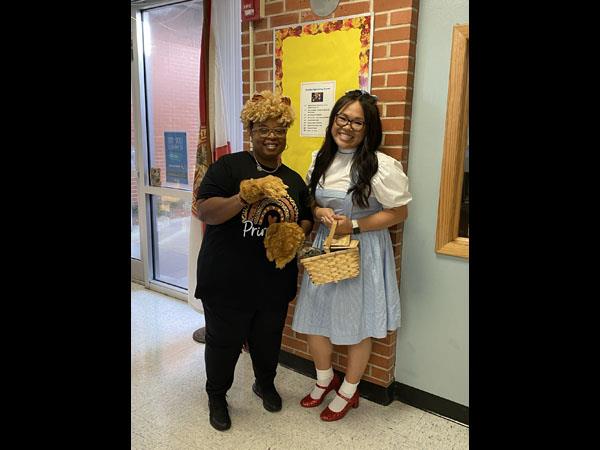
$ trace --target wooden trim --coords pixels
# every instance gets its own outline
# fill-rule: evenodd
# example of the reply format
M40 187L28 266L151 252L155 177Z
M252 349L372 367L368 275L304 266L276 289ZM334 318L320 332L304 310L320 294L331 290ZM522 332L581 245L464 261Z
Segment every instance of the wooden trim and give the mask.
M451 58L445 130L444 149L443 154L435 250L438 253L469 259L469 239L458 236L459 219L463 180L464 161L467 136L468 114L468 49L469 29L468 25L456 25L453 30Z

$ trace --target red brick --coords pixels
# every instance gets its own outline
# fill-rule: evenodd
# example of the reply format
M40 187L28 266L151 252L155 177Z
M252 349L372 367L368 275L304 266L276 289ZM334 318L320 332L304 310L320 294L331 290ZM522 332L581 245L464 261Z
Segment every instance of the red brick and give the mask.
M307 352L308 351L308 347L306 343L297 340L286 336L282 336L282 343L287 346L301 351L303 352Z
M247 45L241 47L242 53L242 58L248 58L249 56L249 46Z
M254 56L261 56L270 54L269 49L269 44L267 43L263 43L259 44L255 44L254 47Z
M285 323L287 325L291 326L293 319L293 317L288 315L286 318ZM246 149L246 144L244 147L245 151ZM249 146L248 147L249 149Z
M416 15L414 9L408 9L410 10L397 11L390 13L390 25L409 24L416 21Z
M272 56L264 56L262 57L256 57L254 61L255 68L257 69L272 68L273 63L273 59Z
M372 352L376 353L383 356L391 356L394 352L394 346L385 345L380 343L373 340L372 345Z
M276 14L282 13L284 9L284 5L283 1L279 1L281 2L275 2L266 4L265 7L265 15L268 16Z
M249 70L250 65L249 63L249 59L242 59L242 70Z
M401 234L403 232L404 228L404 223L399 223L394 226L394 231ZM408 150L409 149L405 148L403 149L406 154L408 154Z
M369 364L372 364L379 367L383 369L389 369L393 367L394 365L394 357L383 357L372 353L369 359Z
M410 132L410 120L405 119L389 118L382 118L382 122L385 121L389 121L386 125L384 122L384 131L393 132L401 132L405 135ZM402 146L407 145L404 137L400 138L396 138L390 136L390 143L386 139L385 144L387 146ZM387 128L392 127L392 130ZM404 136L402 135L394 135L397 136Z
M285 25L294 24L299 23L299 14L296 12L292 13L269 17L269 22L270 28L273 28Z
M338 363L342 366L346 368L347 366L348 361L347 356L345 356L338 354Z
M284 336L288 336L293 338L294 337L294 333L292 329L288 326L285 326L283 330L283 334Z
M412 43L408 42L402 42L398 43L394 43L390 44L390 57L403 56L415 56L416 45Z
M386 383L390 381L390 374L389 370L385 370L377 368L378 367L371 366L371 376L382 381Z
M404 119L389 118L383 118L382 121L383 132L408 132L405 128L405 123ZM397 144L391 144L385 143L386 146L391 145L391 146L396 145L400 145L400 146L404 145L404 139L401 143Z
M241 29L242 33L245 33L249 31L249 22L242 22L241 27Z
M403 135L401 134L389 134L385 133L384 136L384 145L387 146L399 146L403 145ZM396 158L400 160L402 159L400 158Z
M255 31L264 30L268 28L269 28L268 23L268 16L266 16L266 17L260 20L256 21L254 21L254 29Z
M273 39L273 34L272 30L264 30L266 31L261 31L255 32L255 34L254 43L271 42Z
M298 340L305 341L306 343L307 339L307 335L302 333L296 332L295 331L295 336Z
M406 87L408 84L409 75L406 73L402 73L400 74L388 74L387 77L386 86L389 87Z
M388 332L386 336L387 337L376 339L378 343L379 342L385 344L394 344L396 341L396 332L394 331L392 332Z
M375 30L373 38L373 43L378 43L394 41L411 40L411 26L403 26L401 27L391 28L379 30Z
M409 7L413 7L418 8L418 0L374 0L374 11L378 12L383 11L390 10L394 10Z
M374 28L377 29L381 28L386 27L389 25L388 21L389 15L388 13L384 13L382 14L376 14L375 17Z
M390 237L393 245L394 244L402 243L403 237L401 233L394 233L390 232Z
M409 59L405 57L406 58L392 58L377 60L372 62L373 73L398 72L402 71L406 71L409 67Z
M386 110L385 111L385 117L403 117L407 115L406 112L407 107L406 104L389 104L385 105Z
M285 0L285 10L287 11L310 8L310 0Z
M271 81L271 76L272 70L256 70L254 74L254 81L256 82L267 81Z
M378 45L373 47L373 52L372 57L375 58L382 58L387 56L387 44L383 44L385 45Z
M261 83L255 83L256 88L254 89L258 92L260 92L264 90L272 91L273 89L273 83L271 82L263 82Z
M384 89L373 89L372 94L378 97L379 101L386 102L386 101L391 102L400 102L405 101L407 95L406 93L407 89L395 88L388 88Z
M385 87L385 75L374 75L371 80L371 88L376 87Z
M249 34L247 31L246 33L242 33L242 37L241 41L242 45L248 45L249 43Z

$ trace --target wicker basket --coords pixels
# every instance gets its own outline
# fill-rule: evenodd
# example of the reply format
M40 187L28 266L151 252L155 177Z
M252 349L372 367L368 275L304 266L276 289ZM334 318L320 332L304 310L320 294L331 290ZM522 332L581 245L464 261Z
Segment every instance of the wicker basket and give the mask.
M326 239L323 246L325 254L302 259L300 260L314 285L336 282L358 276L360 271L360 261L358 244L359 240L350 240L349 245L336 248L346 248L342 250L330 251L330 246L338 223L334 222Z

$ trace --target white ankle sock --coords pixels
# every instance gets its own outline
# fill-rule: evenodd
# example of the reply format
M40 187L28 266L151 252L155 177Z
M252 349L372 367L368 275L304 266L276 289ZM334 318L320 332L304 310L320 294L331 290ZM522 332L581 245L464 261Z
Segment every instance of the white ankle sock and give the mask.
M355 393L357 389L359 383L351 384L345 378L339 390L341 394L350 399ZM339 412L346 406L348 402L339 396L337 394L329 405L328 404L329 409L335 412Z
M316 369L317 375L317 384L324 386L328 386L334 376L334 372L331 366L329 369L323 370ZM316 399L320 398L320 397L326 389L319 388L316 384L314 388L310 394L311 398Z

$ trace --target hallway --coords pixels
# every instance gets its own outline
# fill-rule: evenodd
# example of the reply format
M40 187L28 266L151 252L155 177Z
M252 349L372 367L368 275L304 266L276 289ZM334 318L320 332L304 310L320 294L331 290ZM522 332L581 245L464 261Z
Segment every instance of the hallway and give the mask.
M426 412L397 401L385 407L361 398L359 408L351 411L339 422L328 423L320 421L318 415L323 407L308 409L300 407L299 401L310 389L314 380L279 365L276 386L283 399L283 411L272 414L264 410L260 400L251 390L253 379L251 361L247 352L240 355L233 386L228 395L232 425L231 429L225 432L216 431L209 424L204 368L204 345L192 340L193 331L203 325L203 317L184 302L146 289L142 285L131 283L131 449L371 449L468 449L468 427Z

